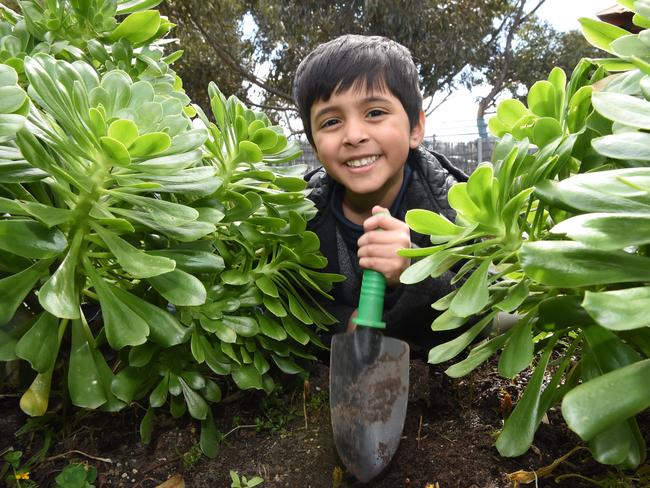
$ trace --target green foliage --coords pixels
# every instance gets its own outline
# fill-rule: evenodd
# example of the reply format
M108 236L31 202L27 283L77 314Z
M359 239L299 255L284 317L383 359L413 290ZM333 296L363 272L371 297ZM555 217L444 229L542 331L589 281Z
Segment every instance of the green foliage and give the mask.
M4 462L3 468L0 472L0 478L4 478L6 485L10 487L27 488L37 487L36 483L29 479L29 473L27 465L23 465L22 460L23 451L16 451L10 448L1 456Z
M530 366L535 366L527 387L495 443L503 456L519 456L529 448L546 409L561 402L563 415L569 427L587 442L596 461L622 468L635 468L646 459L646 446L634 416L650 407L649 373L650 363L650 321L642 312L650 304L648 238L650 171L648 167L650 141L647 136L650 93L650 30L634 35L598 21L581 19L586 39L617 58L581 60L568 81L562 69L554 68L547 79L535 82L528 92L527 104L514 100L502 101L488 126L500 140L489 163L481 164L466 183L457 184L449 191L449 203L458 213L454 223L420 210L410 211L405 218L412 229L431 235L432 248L401 251L405 255L422 258L403 273L402 282L413 283L441 274L457 263L464 262L454 280L465 279L461 288L432 305L444 313L431 325L434 330L458 329L474 314L484 318L454 340L430 350L429 361L436 364L459 355L499 312L511 312L520 317L514 326L473 346L468 356L446 371L453 377L465 375L500 350L499 373L512 378ZM646 2L629 2L637 14L635 22L648 26Z
M229 473L232 480L231 488L251 488L260 485L264 481L262 477L256 476L250 479L245 476L239 476L237 472L230 470Z
M301 168L284 164L298 156L300 151L265 114L248 109L235 96L225 97L214 84L209 89L213 119L191 103L170 64L178 55L165 56L166 35L174 25L153 9L159 0L59 2L55 10L34 2L21 2L22 13L5 10L0 23L0 45L14 47L0 50L0 156L0 289L4 298L0 304L0 337L3 360L24 359L37 374L19 402L24 412L35 417L46 413L51 390L64 373L71 402L79 407L117 411L134 402L150 402L140 429L144 440L150 438L156 410L167 403L173 416L188 414L202 423L202 446L207 453L216 453L210 404L219 402L225 381L232 380L238 388L273 391L276 371L293 374L303 371L304 361L314 359L308 346L322 347L316 332L333 321L313 296L325 295L339 277L318 272L325 264L316 235L306 231L306 223L316 212L306 196Z
M73 463L65 467L59 475L55 478L56 486L62 488L93 488L96 486L92 483L97 479L97 469L91 465L77 463Z

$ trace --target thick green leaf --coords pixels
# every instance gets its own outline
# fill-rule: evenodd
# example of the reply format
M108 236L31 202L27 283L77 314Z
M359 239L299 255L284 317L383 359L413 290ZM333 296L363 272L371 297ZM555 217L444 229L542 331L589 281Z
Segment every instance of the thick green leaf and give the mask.
M650 56L650 46L646 45L640 38L640 37L634 34L628 34L628 35L620 37L611 42L610 47L614 54L622 58L629 58L633 57L640 58L646 58Z
M193 390L182 377L179 380L182 390L190 415L194 418L200 420L204 420L207 418L208 410L208 405L200 394Z
M613 425L598 434L590 440L589 445L592 454L597 461L604 464L616 465L623 469L631 469L636 467L645 457L645 444L634 419L630 418L625 421ZM638 442L639 437L641 442Z
M513 378L531 364L533 360L534 348L532 329L532 322L529 320L521 320L518 324L513 327L513 331L509 338L499 359L498 368L500 374L504 377L509 378Z
M210 369L217 374L222 375L226 375L230 373L231 369L231 363L226 356L221 353L220 350L213 348L205 337L201 336L199 339L203 351L205 355L205 360Z
M528 450L533 441L534 435L541 419L539 412L541 392L544 376L549 359L553 351L553 347L548 347L541 357L522 396L511 414L505 422L504 427L496 441L497 450L502 456L509 457L519 456Z
M287 374L298 374L303 372L304 370L291 359L289 358L282 357L276 354L271 354L272 358L280 370Z
M36 218L49 228L68 222L74 217L74 212L73 210L54 207L34 202L18 202L18 205L30 215Z
M200 250L177 248L149 251L148 255L161 256L166 257L176 262L176 267L192 274L218 272L224 269L225 265L222 257L218 255L205 251Z
M267 336L278 341L283 341L287 336L286 330L273 318L265 314L261 313L256 313L256 317L262 333Z
M0 113L5 114L9 114L17 111L24 103L26 99L26 94L19 86L0 86Z
M500 103L497 108L497 115L502 124L506 127L511 127L515 125L519 119L530 114L530 113L523 103L515 99L508 99Z
M155 416L154 410L150 405L147 410L140 423L139 429L141 441L145 444L149 444L151 442L151 438Z
M527 97L527 103L531 112L540 117L556 117L555 108L555 87L549 81L543 80L534 83L529 89Z
M436 242L445 242L463 232L465 229L452 223L442 215L427 210L413 209L406 212L405 221L410 228L416 232L437 237Z
M638 311L645 310L650 310L650 287L637 287L627 289L602 292L586 291L582 305L598 324L611 330L628 330L650 326L650 317Z
M14 114L0 114L0 138L6 138L14 136L24 125L26 120L22 115Z
M605 250L614 250L621 249L631 246L636 246L650 243L650 212L646 214L638 213L620 213L595 213L579 215L566 220L552 228L551 232L566 235L570 238L596 249Z
M21 397L19 405L23 412L30 416L41 416L46 413L49 402L49 398L54 367L45 372L37 375L30 386Z
M183 416L187 410L187 406L185 400L179 396L175 395L171 397L169 404L170 404L170 411L171 415L175 418L179 418Z
M567 124L570 132L577 132L581 130L587 122L591 105L593 89L591 86L583 86L574 93L569 102L567 113Z
M200 213L195 209L185 205L154 198L136 195L121 191L111 192L112 196L129 203L140 209L148 213L147 217L162 223L170 225L178 225L196 220Z
M240 141L238 145L238 152L236 157L234 161L236 163L243 162L256 163L261 162L263 158L263 154L261 150L255 143L248 141Z
M461 287L454 297L450 305L450 311L456 315L462 317L467 317L479 312L488 304L489 298L489 293L487 279L488 272L491 261L490 259L484 259L478 267Z
M242 365L233 367L231 374L238 388L243 389L263 389L261 380L261 376L253 364L248 365Z
M589 440L612 425L625 420L650 407L650 359L645 359L610 372L582 384L570 391L564 398L562 404L562 414L570 428L585 440Z
M580 297L576 295L559 295L550 297L541 301L539 305L539 309L537 327L545 331L553 331L568 327L576 328L583 327L593 324L593 320L580 305Z
M107 339L112 348L118 350L126 346L135 346L145 342L149 333L149 326L146 320L138 314L121 300L123 294L130 295L126 292L120 293L120 289L104 280L101 276L89 266L85 267L99 298Z
M202 364L205 360L205 352L202 345L201 336L199 330L195 328L191 335L190 346L192 355L198 364Z
M263 293L272 297L278 298L279 296L277 287L273 281L268 275L263 275L255 280L257 286Z
M520 262L526 274L536 281L547 285L565 288L605 284L650 281L650 258L631 254L621 251L605 251L595 250L578 243L563 241L539 241L525 243L519 253Z
M490 215L493 208L493 185L495 184L493 180L493 168L491 163L481 163L477 169L470 176L467 182L467 194L483 215Z
M268 309L274 316L282 318L287 316L287 313L281 301L278 299L264 295L263 300L264 308Z
M157 408L163 405L167 399L168 394L169 390L169 376L167 373L163 378L158 385L154 388L150 394L149 398L150 406L153 408Z
M173 271L148 278L148 282L166 299L172 304L182 306L199 306L206 302L207 292L202 282L196 277L181 270L177 269Z
M0 302L0 324L6 324L14 315L18 308L40 278L46 273L51 260L40 260L28 268L18 273L9 276L0 280L0 296L4 297Z
M442 251L432 254L431 254L411 264L400 276L400 282L404 284L415 284L429 277L434 269L445 259L449 257L449 253Z
M510 335L506 334L502 334L492 339L486 340L473 348L465 359L449 367L445 372L447 375L453 378L458 378L468 374L492 356L497 350L501 348Z
M93 356L90 345L87 339L80 320L72 320L72 339L68 375L68 388L71 399L74 405L86 408L93 409L97 408L107 402L107 398L103 387L102 380Z
M15 350L17 356L29 362L32 368L39 373L44 373L53 367L59 350L59 319L55 317L47 312L43 312L34 324L22 337L16 345Z
M305 345L309 342L310 338L308 334L304 325L295 321L292 317L288 316L282 320L282 324L287 333L291 337L299 343Z
M124 402L129 403L136 399L143 385L149 378L146 370L129 366L120 371L112 378L111 385L111 392L118 398Z
M313 323L313 321L311 317L303 305L302 299L298 296L292 294L288 294L287 297L290 311L294 317L304 324L309 325Z
M583 326L582 330L585 338L585 343L582 358L583 365L581 374L583 382L589 381L597 376L619 369L623 367L639 361L641 357L637 351L629 345L622 341L618 334L597 325L591 325Z
M171 138L166 132L153 132L138 136L128 148L129 153L132 158L144 158L160 154L171 146Z
M469 317L460 317L454 314L451 310L447 309L434 320L431 326L432 331L436 331L453 330L459 328L468 321ZM451 299L455 298L455 294Z
M175 262L171 259L161 256L151 255L139 250L120 237L116 234L98 225L92 225L93 228L106 244L111 251L115 256L122 268L136 278L147 278L171 272L175 269Z
M563 132L561 125L556 119L548 117L543 117L536 120L533 127L533 133L532 140L538 147L542 147L561 136Z
M68 253L52 276L45 283L40 289L38 295L39 301L42 307L57 317L73 319L79 318L79 296L77 288L77 281L78 255L83 235L78 233L71 245Z
M154 355L159 349L157 345L152 342L147 342L139 346L134 347L129 351L128 360L129 365L135 367L141 367L145 366L150 362Z
M465 219L471 222L476 222L479 214L479 209L469 196L467 188L467 183L461 182L453 185L448 192L448 199L449 205L461 215Z
M548 77L548 81L552 84L555 89L555 118L561 119L562 112L566 95L566 87L567 81L566 74L562 68L556 66L551 71Z
M18 75L14 68L3 63L0 67L0 86L8 86L17 85L19 80Z
M639 132L622 132L597 138L592 140L592 144L595 150L600 154L615 159L650 161L650 134Z
M148 325L151 339L158 344L164 347L170 347L185 342L189 337L190 329L186 328L179 322L177 318L168 312L120 288L114 287L113 291L116 297L136 315L145 321Z
M221 436L217 430L210 409L208 409L206 419L201 421L200 443L199 444L203 453L209 458L215 458L218 453L220 444Z
M245 316L224 315L223 319L223 323L235 331L239 336L246 337L253 337L258 333L259 329L257 322L253 317Z
M529 293L528 283L524 280L523 280L509 288L506 297L501 301L495 304L495 308L505 312L513 312L520 306L527 297Z
M619 93L605 92L597 92L592 95L592 102L594 107L600 114L613 121L629 126L644 129L650 129L650 102L644 100L636 97Z
M128 166L130 163L130 155L124 144L117 140L107 136L104 136L100 138L101 147L105 154L114 165L121 166Z
M578 19L581 25L583 33L588 42L589 42L596 47L612 54L614 53L611 47L611 43L618 38L629 35L629 32L625 30L608 23L585 17L583 17Z
M222 393L220 388L217 383L211 380L207 380L205 383L205 387L203 388L203 392L205 399L211 402L216 403L220 402L222 397Z
M127 39L130 43L135 45L143 42L154 36L158 30L161 22L161 17L159 12L155 10L145 10L132 13L115 28L107 38L107 41L112 43L122 38ZM124 10L129 11L130 9Z
M65 250L67 246L67 241L64 235L57 229L49 229L45 226L37 222L29 220L0 220L0 248L19 256L35 259L42 259L56 256Z
M227 326L221 319L214 320L206 317L200 317L200 323L203 329L216 335L220 341L230 344L236 343L237 339L237 334L233 328Z
M107 135L111 138L117 140L122 143L123 146L127 148L135 141L138 136L138 129L136 124L132 120L124 119L119 119L112 122L108 129Z
M464 350L485 328L492 320L497 312L491 312L469 329L461 334L456 338L446 343L437 346L430 350L428 356L428 362L432 364L437 364L451 359Z
M650 212L650 199L645 191L640 191L638 187L644 187L650 178L650 168L643 167L639 168L630 168L579 174L558 182L546 181L538 182L535 195L550 204L564 208L581 210L583 212Z

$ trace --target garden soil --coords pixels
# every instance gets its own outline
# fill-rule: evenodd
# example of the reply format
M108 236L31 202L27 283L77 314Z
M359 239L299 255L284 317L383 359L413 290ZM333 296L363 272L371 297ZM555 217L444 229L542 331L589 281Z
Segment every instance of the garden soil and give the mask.
M158 414L150 444L145 445L140 442L139 424L145 410L136 406L118 414L60 410L46 422L30 423L26 433L16 434L27 420L18 407L18 395L4 394L0 400L0 452L10 447L22 450L25 461L39 451L49 431L52 443L40 462L31 469L30 478L41 487L55 486L54 477L71 462L89 463L98 469L95 487L207 487L226 488L231 486L230 470L250 479L256 476L263 478L262 488L333 488L364 487L391 488L495 488L517 486L575 488L595 486L649 488L650 467L638 471L649 473L645 481L639 481L635 473L626 473L627 479L615 482L615 470L596 464L578 438L563 424L559 408L550 411L543 421L528 452L517 458L501 458L494 446L496 436L527 380L526 375L514 382L498 377L494 360L462 379L451 379L444 374L444 368L412 360L410 367L411 384L407 416L400 446L393 460L379 477L364 486L344 472L333 445L328 406L328 366L316 364L308 378L285 377L280 393L267 397L257 392L225 392L224 401L212 411L222 438L218 454L213 460L201 455L198 446L201 426L190 418L174 419L163 413ZM646 412L639 418L646 441L650 445L650 415ZM599 486L586 479L601 480Z

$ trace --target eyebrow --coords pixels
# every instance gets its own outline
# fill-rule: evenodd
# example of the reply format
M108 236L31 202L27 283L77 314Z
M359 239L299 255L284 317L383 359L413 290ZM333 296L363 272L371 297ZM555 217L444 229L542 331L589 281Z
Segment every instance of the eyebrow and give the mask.
M358 104L361 105L369 103L380 102L385 102L389 100L383 96L372 95L359 100ZM331 105L323 108L318 111L314 116L314 120L317 120L324 115L330 112L336 111L339 107L336 105Z

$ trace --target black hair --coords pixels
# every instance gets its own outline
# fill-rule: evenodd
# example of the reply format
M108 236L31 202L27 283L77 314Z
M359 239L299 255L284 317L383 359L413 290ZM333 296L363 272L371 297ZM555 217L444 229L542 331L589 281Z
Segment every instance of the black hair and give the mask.
M352 88L388 89L401 103L408 117L411 130L417 125L422 107L422 95L420 90L418 73L409 50L401 44L381 36L343 35L317 47L303 59L296 71L293 87L293 94L309 143L314 144L310 119L310 111L313 104L318 100L328 101L333 92L340 93Z

